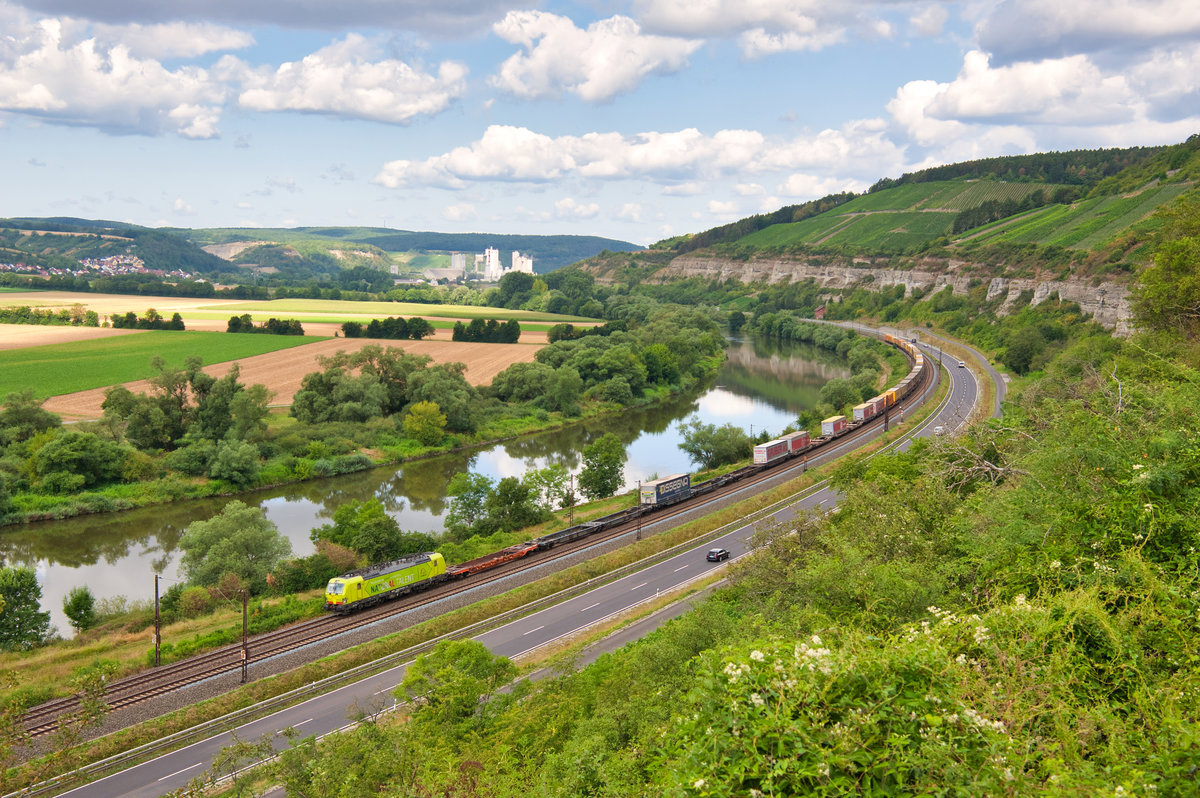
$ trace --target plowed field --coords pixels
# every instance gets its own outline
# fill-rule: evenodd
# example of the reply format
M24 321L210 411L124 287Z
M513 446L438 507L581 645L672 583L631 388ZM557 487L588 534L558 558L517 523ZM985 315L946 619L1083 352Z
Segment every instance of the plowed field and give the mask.
M527 344L510 345L454 342L449 340L393 341L337 338L205 367L204 371L216 377L224 376L236 361L240 364L240 380L246 384L264 384L273 393L272 404L289 406L305 375L320 368L317 359L341 351L353 352L369 344L398 347L409 353L430 355L434 363L461 362L467 365L466 377L473 385L486 385L501 371L516 362L532 362L540 346ZM49 398L43 406L46 410L60 415L66 420L94 419L100 416L105 389L93 389ZM148 392L150 387L145 380L125 384L134 393ZM522 340L545 340L544 334L523 335Z

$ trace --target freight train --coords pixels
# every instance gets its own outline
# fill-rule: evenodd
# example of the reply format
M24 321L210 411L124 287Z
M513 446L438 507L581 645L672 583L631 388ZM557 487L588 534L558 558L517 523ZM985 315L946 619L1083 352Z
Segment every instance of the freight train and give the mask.
M817 453L824 446L860 427L886 415L912 394L921 383L927 360L913 341L887 334L883 340L905 351L912 365L906 377L895 386L854 408L852 420L840 415L823 420L821 435L814 439L804 430L755 446L751 465L693 485L689 474L677 474L640 485L638 503L633 507L561 530L463 563L447 566L442 555L436 552L417 554L357 570L329 580L326 590L326 609L338 613L347 613L429 588L447 581L462 579L559 544L571 542L601 531L619 526L670 506L701 496L794 458Z

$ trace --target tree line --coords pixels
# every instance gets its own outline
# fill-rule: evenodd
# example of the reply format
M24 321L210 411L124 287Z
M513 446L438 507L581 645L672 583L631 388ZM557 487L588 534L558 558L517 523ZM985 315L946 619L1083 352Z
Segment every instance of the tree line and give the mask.
M365 324L353 321L344 322L341 326L342 334L348 338L366 337L376 339L403 340L407 339L421 340L434 334L435 330L432 324L422 317L415 316L410 318L390 317L382 320L374 319Z
M502 323L495 319L490 319L474 318L467 325L460 321L456 322L453 329L452 340L464 342L503 343L517 343L519 339L521 330L519 322L514 318Z
M244 314L240 316L231 316L227 324L227 333L256 333L278 335L293 335L300 336L305 335L300 321L295 319L282 320L272 317L265 322L257 325L254 323L250 314Z
M62 308L57 310L27 306L0 307L0 323L21 324L100 327L100 318L97 312L88 310L82 305L77 303L71 308Z
M111 324L113 328L152 330L167 330L180 331L185 330L185 325L181 316L178 312L174 313L169 321L155 310L151 308L140 317L133 310L123 314L114 314L111 318Z

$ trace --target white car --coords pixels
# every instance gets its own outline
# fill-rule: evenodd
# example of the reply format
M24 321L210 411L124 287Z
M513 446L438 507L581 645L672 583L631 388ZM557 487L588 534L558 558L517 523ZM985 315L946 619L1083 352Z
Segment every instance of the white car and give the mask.
M939 437L945 434L946 430L944 426L935 426L933 430L934 435Z
M966 366L964 361L960 360L958 362L958 367L961 368L965 368Z

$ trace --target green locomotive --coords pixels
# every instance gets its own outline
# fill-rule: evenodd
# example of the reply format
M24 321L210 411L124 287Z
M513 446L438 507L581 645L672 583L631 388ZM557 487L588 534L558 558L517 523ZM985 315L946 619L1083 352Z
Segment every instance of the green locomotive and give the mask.
M363 568L332 579L328 582L326 592L326 609L336 612L348 612L377 604L417 590L421 590L445 580L446 564L443 556L435 551L413 555Z

